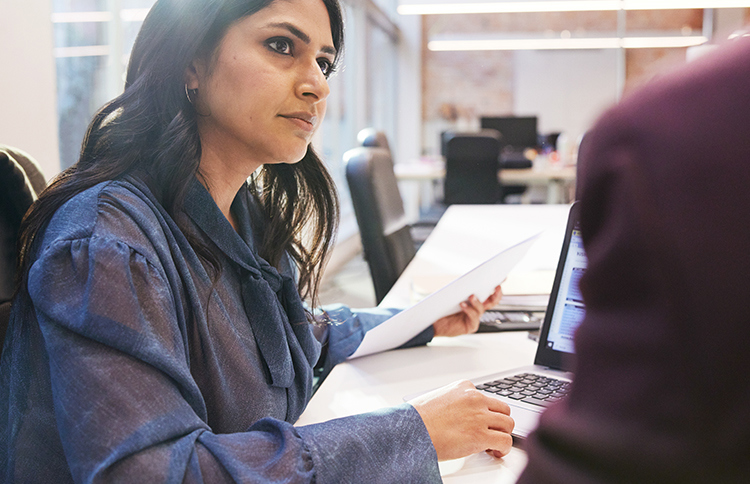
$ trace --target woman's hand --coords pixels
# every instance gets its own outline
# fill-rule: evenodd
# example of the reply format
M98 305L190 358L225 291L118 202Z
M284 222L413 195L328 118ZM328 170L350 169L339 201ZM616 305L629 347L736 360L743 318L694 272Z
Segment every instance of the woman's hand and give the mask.
M510 452L512 445L512 438L510 433L514 427L514 422L510 415L510 407L505 403L482 393L470 381L460 381L420 396L408 402L416 409L422 418L435 448L439 461L459 458L485 450L497 457L502 457Z
M486 310L492 308L499 302L502 297L501 287L498 285L493 293L484 302L480 302L474 295L470 296L467 301L461 303L461 311L451 315L441 318L433 324L434 332L434 336L456 336L464 334L468 334L476 332L479 326L479 318Z

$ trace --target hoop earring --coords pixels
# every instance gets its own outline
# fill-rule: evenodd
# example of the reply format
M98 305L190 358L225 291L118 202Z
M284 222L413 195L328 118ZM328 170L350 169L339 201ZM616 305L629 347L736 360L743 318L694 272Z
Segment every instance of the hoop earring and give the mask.
M193 94L193 96L197 95L198 91L198 89L188 89L187 83L183 86L185 87L185 91L186 97L190 104L192 105L193 103L193 99L191 99L191 90Z

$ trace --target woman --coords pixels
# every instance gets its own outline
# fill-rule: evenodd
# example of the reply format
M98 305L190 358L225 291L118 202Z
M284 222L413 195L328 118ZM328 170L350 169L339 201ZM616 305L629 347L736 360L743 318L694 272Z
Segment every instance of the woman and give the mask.
M492 448L498 456L510 451L512 422L506 406L479 393L466 381L392 409L304 427L292 427L311 395L313 365L328 369L355 350L366 330L389 316L382 311L356 313L340 306L327 313L334 324L316 328L327 349L323 356L299 293L313 301L321 267L334 231L337 209L333 185L309 143L325 112L327 81L342 47L342 20L337 0L158 0L145 21L131 56L125 92L96 114L87 134L79 163L58 178L29 213L22 237L22 276L3 355L0 391L0 456L4 481L261 482L427 482L440 480L436 461ZM479 313L499 299L499 290L483 304L472 297L461 312L434 323L434 334L459 334L476 329ZM259 171L249 186L245 179Z

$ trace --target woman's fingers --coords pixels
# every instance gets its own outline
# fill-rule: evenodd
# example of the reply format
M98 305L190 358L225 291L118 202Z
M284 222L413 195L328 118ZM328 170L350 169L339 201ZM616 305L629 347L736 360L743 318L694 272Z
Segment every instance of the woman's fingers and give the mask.
M453 459L490 449L498 456L506 455L512 447L512 438L510 434L514 426L509 407L503 403L476 390L471 382L461 381L447 386L416 398L410 402L420 414L430 435L440 460Z
M484 311L482 303L473 295L460 305L464 314L465 333L473 333L479 328L479 320Z
M474 295L472 295L468 298L468 302L470 306L475 312L478 318L485 310L484 304Z
M442 318L434 323L435 336L455 336L474 333L478 330L480 317L488 309L495 306L499 302L502 297L502 292L500 286L496 286L494 292L483 302L478 299L475 295L472 295L460 304L461 311Z
M483 304L484 310L490 309L498 304L502 298L502 290L500 285L495 287L494 292L487 298Z
M510 408L508 404L496 398L491 397L483 394L488 400L488 407L491 411L504 414L506 415L510 415Z
M490 436L493 443L488 449L494 457L501 458L508 454L512 450L513 440L511 434L508 432L493 431Z
M487 310L497 305L502 297L502 293L501 286L497 285L492 294L491 293L483 303L475 295L471 295L466 301L461 304L463 311L470 311L473 317L479 317Z

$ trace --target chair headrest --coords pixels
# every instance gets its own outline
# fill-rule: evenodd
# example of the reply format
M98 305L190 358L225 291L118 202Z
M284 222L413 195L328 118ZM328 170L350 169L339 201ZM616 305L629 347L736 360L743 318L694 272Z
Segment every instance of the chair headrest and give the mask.
M37 198L37 193L31 181L22 165L6 150L0 148L0 191L5 199L6 207L11 208L18 219L19 220L30 206Z
M37 196L47 187L47 182L39 165L35 159L25 152L19 149L5 145L0 144L0 156L5 156L13 159L24 171L34 191Z
M12 297L14 290L14 278L17 256L17 241L18 233L23 216L37 197L39 191L44 188L45 182L37 165L33 160L22 152L0 145L0 300L5 301Z
M379 131L374 128L366 128L359 131L357 138L360 145L366 147L375 147L384 148L390 151L388 140L386 135L383 131Z
M445 143L445 155L447 159L466 158L470 159L485 158L497 160L500 154L501 145L499 132L495 130L484 130L477 132L454 132L446 136Z

